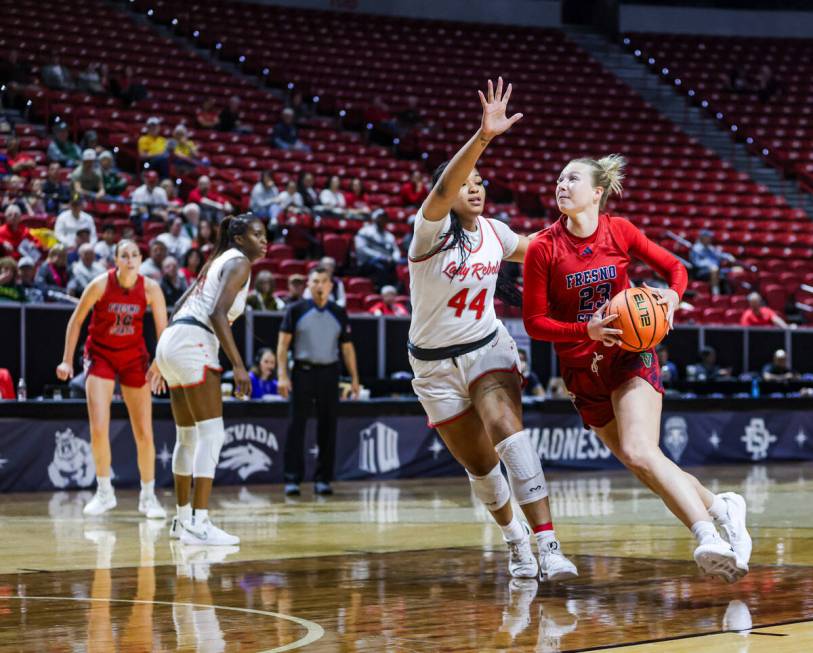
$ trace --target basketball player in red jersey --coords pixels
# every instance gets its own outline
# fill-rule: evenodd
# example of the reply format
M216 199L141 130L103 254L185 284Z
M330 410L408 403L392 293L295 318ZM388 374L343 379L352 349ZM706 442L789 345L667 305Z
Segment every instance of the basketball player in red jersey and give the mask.
M135 439L141 484L138 510L150 518L164 518L166 513L154 494L155 460L150 389L159 390L163 382L155 364L148 366L149 358L143 336L143 319L147 306L151 307L157 336L161 335L167 323L167 312L163 294L158 283L138 273L142 258L138 246L131 240L122 240L116 247L115 268L95 278L85 289L68 323L63 358L56 370L57 377L64 382L74 376L73 359L80 331L88 312L93 309L84 352L86 379L85 383L93 453L97 480L97 492L84 509L84 514L91 516L103 514L117 505L110 477L111 455L109 439L110 408L117 375L120 382L123 399L127 407Z
M660 425L663 389L658 359L654 350L638 354L618 348L620 331L609 326L617 316L604 314L606 303L619 292L631 286L626 272L632 259L641 259L669 282L669 289L650 289L667 308L669 325L688 280L686 270L674 256L648 239L626 219L603 213L610 194L620 194L625 160L615 154L600 160L578 159L570 162L561 173L556 188L556 200L562 215L554 225L538 234L531 242L525 255L523 316L527 332L533 338L554 342L568 391L586 426L592 427L605 444L638 479L662 498L667 507L690 529L699 542L693 557L703 572L733 582L747 573L752 543L745 526L745 500L735 493L713 494L664 455L659 447ZM721 528L722 539L713 522Z

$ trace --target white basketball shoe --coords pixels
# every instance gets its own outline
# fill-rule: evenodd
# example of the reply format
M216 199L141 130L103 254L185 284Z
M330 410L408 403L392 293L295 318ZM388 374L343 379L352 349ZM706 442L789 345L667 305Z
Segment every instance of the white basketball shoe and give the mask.
M517 578L536 578L538 573L538 566L537 561L533 554L530 538L531 532L527 524L523 521L524 538L513 541L505 541L509 551L509 572L512 577Z
M553 539L540 546L539 561L540 581L558 581L578 577L578 572L576 566L562 553L560 544L558 539Z
M730 544L736 555L737 566L742 576L748 572L752 548L752 539L746 528L746 514L747 510L745 500L741 495L731 492L727 492L719 495L727 507L727 516L719 520L715 520L719 528L722 539Z
M731 546L715 533L715 536L703 544L698 545L694 552L694 559L701 571L706 575L719 577L729 584L737 581L744 573L738 567L736 554Z
M240 538L236 536L232 535L217 527L207 518L201 522L195 523L188 523L182 524L180 536L180 541L184 544L191 544L205 546L234 546L240 544Z
M139 496L139 501L138 508L139 512L145 515L149 519L165 519L167 515L165 510L158 500L155 494L151 492L146 494L142 492Z
M87 516L98 516L113 509L117 506L117 502L114 491L110 490L106 491L97 489L93 497L83 508L83 514Z

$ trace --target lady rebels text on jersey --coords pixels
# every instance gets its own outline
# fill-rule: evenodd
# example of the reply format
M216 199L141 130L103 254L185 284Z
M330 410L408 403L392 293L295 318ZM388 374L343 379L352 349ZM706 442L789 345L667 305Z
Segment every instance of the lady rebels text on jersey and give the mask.
M567 231L565 215L531 241L525 257L523 317L528 334L535 339L553 342L561 363L570 366L590 365L591 354L603 345L587 336L587 324L595 311L619 292L630 287L627 271L631 259L639 259L661 275L680 298L686 288L688 279L685 267L671 254L645 237L642 232L624 218L604 214L599 217L598 227L591 236L580 239Z
M479 217L477 232L467 232L472 244L468 256L462 263L458 247L441 251L451 238L448 234L451 222L450 216L438 221L425 220L420 210L415 218L414 235L409 254L410 288L413 311L409 334L409 341L417 347L431 349L475 342L492 333L498 326L493 300L500 266L503 260L515 251L519 238L508 226L496 220Z

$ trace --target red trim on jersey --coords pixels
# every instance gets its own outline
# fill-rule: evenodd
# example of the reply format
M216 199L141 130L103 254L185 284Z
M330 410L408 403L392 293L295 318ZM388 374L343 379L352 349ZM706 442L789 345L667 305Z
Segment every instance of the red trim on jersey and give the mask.
M506 252L505 248L503 243L492 224L490 220L486 218L485 221L489 226L494 234L497 240L500 245L503 252L503 258L505 258Z
M222 372L224 368L220 367L214 367L206 365L203 370L203 377L201 381L194 383L186 385L181 384L179 385L169 385L169 389L185 389L197 387L204 384L207 378L207 373L209 369L215 372Z
M441 421L436 423L433 423L428 420L427 419L427 423L430 428L438 428L436 427L447 425L461 418L475 408L471 405L466 409L454 416Z

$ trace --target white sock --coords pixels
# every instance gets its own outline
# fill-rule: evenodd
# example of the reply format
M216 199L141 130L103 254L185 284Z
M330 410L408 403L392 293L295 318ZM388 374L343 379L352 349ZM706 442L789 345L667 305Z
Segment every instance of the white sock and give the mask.
M711 517L718 521L725 521L728 516L728 510L726 502L718 495L715 495L713 503L708 509L708 511Z
M505 541L509 542L513 542L524 539L525 533L522 523L518 520L516 516L513 516L511 522L505 526L500 526Z
M691 531L700 545L711 543L716 540L720 539L715 527L711 521L698 521L691 525Z
M192 518L192 509L191 504L187 503L186 505L180 506L176 505L176 512L178 520L182 523L190 523Z
M155 480L148 482L141 481L141 494L144 495L154 494L154 490Z
M192 509L192 521L194 525L198 526L205 522L208 518L208 509Z
M110 476L104 477L97 476L97 490L107 493L112 492L113 490Z

